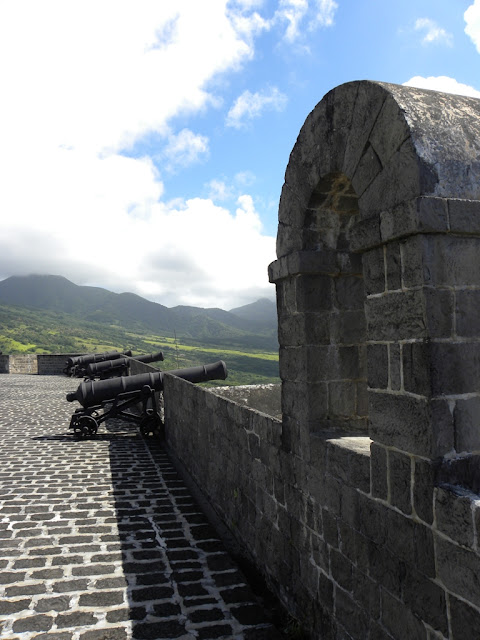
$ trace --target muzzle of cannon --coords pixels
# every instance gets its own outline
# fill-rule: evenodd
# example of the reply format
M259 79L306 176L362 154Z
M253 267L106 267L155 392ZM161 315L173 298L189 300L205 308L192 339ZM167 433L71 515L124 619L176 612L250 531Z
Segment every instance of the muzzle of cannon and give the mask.
M121 358L125 356L131 356L132 352L129 350L124 352L112 351L99 353L87 354L67 358L66 365L64 372L67 375L73 377L84 377L87 366L92 363L96 363Z
M164 360L164 356L162 351L158 351L160 352L155 352L153 353L134 356L130 358L140 362L147 363L155 362Z
M122 375L126 375L130 366L130 360L136 360L145 363L149 363L164 360L163 352L159 352L130 357L119 357L115 359L101 362L96 362L88 364L85 370L85 376L91 379L97 378L104 379L113 377L117 377Z
M142 435L157 433L163 429L163 422L158 409L156 393L163 390L165 374L173 375L194 383L206 382L212 380L224 380L227 376L227 369L223 360L215 363L195 367L164 372L153 372L102 380L86 380L80 384L76 391L68 394L66 398L68 402L78 401L83 407L76 410L71 419L70 426L78 436L96 435L99 424L109 418L121 417L139 424ZM140 403L142 407L140 414L125 410Z

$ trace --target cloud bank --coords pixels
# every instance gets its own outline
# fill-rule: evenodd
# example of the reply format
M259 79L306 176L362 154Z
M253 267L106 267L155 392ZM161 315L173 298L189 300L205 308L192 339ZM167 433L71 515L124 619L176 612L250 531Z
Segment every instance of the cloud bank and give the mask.
M254 36L269 27L250 2L228 5L226 0L211 0L207 7L196 0L178 0L174 3L144 0L140 3L118 0L67 2L61 0L1 2L0 7L0 57L9 64L1 64L2 116L0 123L0 166L3 187L0 193L0 278L31 273L61 274L79 284L92 284L118 291L130 290L168 305L191 304L229 308L274 292L267 279L267 264L275 258L274 238L263 235L259 216L247 191L240 195L234 212L215 205L211 199L165 200L164 180L150 154L132 153L138 144L153 135L165 171L176 172L209 156L209 138L190 127L172 128L172 119L218 108L222 98L215 91L215 79L225 73L239 71L254 55Z

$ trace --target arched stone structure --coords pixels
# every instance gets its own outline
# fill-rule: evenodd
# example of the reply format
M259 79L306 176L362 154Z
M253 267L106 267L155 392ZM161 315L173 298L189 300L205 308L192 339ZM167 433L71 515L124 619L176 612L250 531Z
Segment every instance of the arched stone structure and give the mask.
M307 456L310 432L330 428L368 434L376 442L431 459L453 452L480 451L480 429L474 423L480 416L480 323L475 319L480 305L480 100L383 83L363 81L345 84L329 92L306 119L291 154L280 201L276 260L269 268L270 279L277 286L281 375L283 387L284 430L290 431L290 442Z

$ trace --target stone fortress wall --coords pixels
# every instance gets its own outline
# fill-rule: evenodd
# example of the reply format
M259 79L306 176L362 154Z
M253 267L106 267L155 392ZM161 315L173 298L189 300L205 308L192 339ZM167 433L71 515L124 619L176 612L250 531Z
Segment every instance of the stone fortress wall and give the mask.
M291 154L280 201L276 260L268 269L277 291L283 416L281 421L167 375L164 393L168 444L290 611L310 630L313 638L369 640L463 639L480 637L480 198L480 100L374 82L353 82L330 91L307 118Z

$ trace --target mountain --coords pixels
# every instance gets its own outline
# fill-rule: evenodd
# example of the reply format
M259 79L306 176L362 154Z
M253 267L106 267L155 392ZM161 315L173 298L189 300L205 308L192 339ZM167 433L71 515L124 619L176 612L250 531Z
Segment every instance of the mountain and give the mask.
M117 294L102 288L76 285L62 276L46 275L30 275L26 276L12 276L0 282L0 304L42 310L58 314L66 314L79 321L87 321L123 328L130 331L147 332L171 336L176 335L206 343L247 345L253 348L278 348L276 333L276 316L274 303L264 299L230 311L183 306L168 308L131 293Z
M256 327L257 330L266 329L277 326L277 313L276 304L272 301L266 298L262 298L253 303L233 309L231 309L229 313L235 315L244 320L248 321L251 328Z

